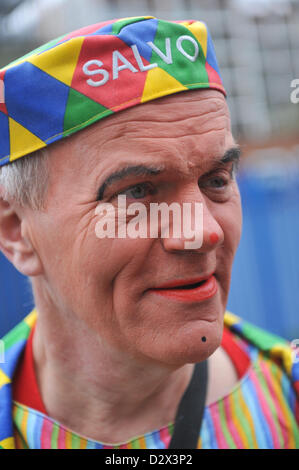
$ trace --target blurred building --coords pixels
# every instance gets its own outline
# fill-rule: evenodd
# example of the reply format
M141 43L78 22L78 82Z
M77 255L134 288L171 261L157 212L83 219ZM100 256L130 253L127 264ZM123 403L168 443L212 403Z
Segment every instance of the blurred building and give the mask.
M228 101L231 112L235 137L251 141L261 141L276 135L288 136L294 134L299 126L299 107L290 102L290 82L299 75L299 1L283 0L50 0L0 0L0 41L1 45L0 66L5 64L42 43L85 25L112 18L142 15L151 15L167 19L195 18L204 20L211 30L224 83L228 93Z

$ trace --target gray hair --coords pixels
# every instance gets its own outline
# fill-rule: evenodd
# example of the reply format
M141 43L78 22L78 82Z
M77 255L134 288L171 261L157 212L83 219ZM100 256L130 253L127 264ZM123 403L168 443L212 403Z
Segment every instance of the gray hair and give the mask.
M46 149L42 149L12 162L0 168L0 186L2 186L4 190L2 197L6 200L13 200L23 207L28 207L35 210L41 210L44 206L48 183L49 174L48 169L48 153Z

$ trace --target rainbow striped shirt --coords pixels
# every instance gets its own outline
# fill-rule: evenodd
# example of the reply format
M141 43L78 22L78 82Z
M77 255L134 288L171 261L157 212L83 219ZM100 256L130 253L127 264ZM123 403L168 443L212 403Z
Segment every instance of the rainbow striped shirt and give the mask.
M198 441L198 449L299 449L299 363L293 361L292 350L288 342L253 325L226 311L224 321L225 325L232 333L239 346L251 357L249 368L230 393L205 408L202 427ZM42 413L12 400L12 378L22 352L36 319L36 312L34 311L4 337L5 351L5 362L0 369L0 448L66 449L114 449L121 448L162 449L168 447L173 429L173 424L137 437L127 442L115 444L97 442L76 434Z

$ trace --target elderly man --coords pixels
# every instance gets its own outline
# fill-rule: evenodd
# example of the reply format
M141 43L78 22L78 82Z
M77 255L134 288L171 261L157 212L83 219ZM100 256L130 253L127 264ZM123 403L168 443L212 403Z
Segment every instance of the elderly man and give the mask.
M210 36L204 23L196 21L169 22L150 17L116 20L87 27L51 42L0 71L2 98L0 105L1 166L0 245L2 251L18 270L31 279L36 309L4 338L5 361L0 370L0 444L2 448L161 448L173 447L224 448L299 448L298 368L287 342L255 327L225 311L229 290L231 269L241 232L241 204L235 174L240 151L231 134L229 113ZM199 204L202 209L201 233L193 233L201 242L188 247L185 231L174 234L174 224L170 223L168 236L162 236L160 224L157 237L99 236L96 229L102 205L117 209L120 196L125 196L125 209L138 201L148 212L152 204ZM107 223L113 221L118 229L128 226L134 213L126 211L121 223L109 209ZM189 213L194 226L194 212Z

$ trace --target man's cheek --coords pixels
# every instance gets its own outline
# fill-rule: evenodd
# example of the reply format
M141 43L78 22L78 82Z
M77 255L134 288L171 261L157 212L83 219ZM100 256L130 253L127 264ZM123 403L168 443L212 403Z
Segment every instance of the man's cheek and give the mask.
M219 216L219 222L222 227L225 237L225 243L230 246L233 251L235 251L239 243L241 237L242 227L242 215L240 199L237 193L234 198L225 208Z

